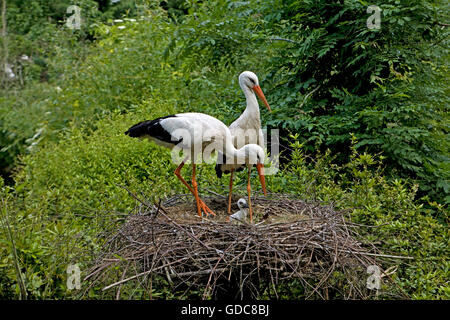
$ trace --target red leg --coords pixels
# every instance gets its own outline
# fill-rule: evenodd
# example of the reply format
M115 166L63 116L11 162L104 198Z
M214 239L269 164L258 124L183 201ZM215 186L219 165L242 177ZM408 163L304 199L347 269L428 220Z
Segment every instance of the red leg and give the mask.
M252 221L252 212L251 195L251 183L250 185L251 170L252 166L250 164L248 167L248 182L247 186L248 198L249 212L250 220L250 224Z
M181 163L177 168L174 173L183 184L188 188L190 192L194 194L194 190L191 187L183 178L180 173L181 170L185 163L189 158L189 156L187 156Z
M203 201L199 198L200 207L201 207L204 212L205 212L207 216L210 214L214 216L216 215Z
M234 169L231 169L230 174L229 192L228 203L228 214L232 213L231 212L231 207L232 193L233 181L233 177Z
M193 166L192 183L193 188L194 190L194 194L196 201L198 214L201 218L202 215L201 212L199 199L198 192L197 183L195 178L196 170L196 165L194 162Z
M184 180L180 173L181 170L185 163L189 158L189 156L187 156L181 163L174 172L177 177L189 190L196 198L196 202L198 197L197 208L197 211L201 210L202 210L208 215L210 214L215 215L213 211L206 206L206 205L198 196L198 192L196 193L194 189ZM193 181L195 181L195 170L194 168L193 173ZM195 188L198 184L195 182ZM201 211L200 212L199 216L200 214L201 216Z
M200 198L198 194L197 184L195 174L196 169L196 165L194 163L193 166L193 173L192 182L194 189L197 202L200 207L207 216L211 213L214 217L215 215L215 214Z

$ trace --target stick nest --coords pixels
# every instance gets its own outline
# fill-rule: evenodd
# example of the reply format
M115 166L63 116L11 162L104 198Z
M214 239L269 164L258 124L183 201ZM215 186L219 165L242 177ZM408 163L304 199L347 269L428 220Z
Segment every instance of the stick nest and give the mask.
M199 219L192 197L178 196L159 204L149 204L133 195L140 203L135 213L128 215L125 222L118 231L108 238L100 256L94 262L86 278L93 284L100 284L105 292L115 290L116 299L121 297L122 286L131 284L152 298L152 285L156 287L155 281L161 280L186 297L195 292L203 298L275 298L292 297L293 287L299 295L311 299L366 299L374 295L374 291L367 289L367 267L380 265L381 255L373 245L359 243L358 225L350 223L343 212L335 211L332 206L313 202L307 202L283 195L272 194L267 197L256 197L252 199L255 218L254 223L231 223L226 221L226 199L203 197L209 207L217 213L216 217Z

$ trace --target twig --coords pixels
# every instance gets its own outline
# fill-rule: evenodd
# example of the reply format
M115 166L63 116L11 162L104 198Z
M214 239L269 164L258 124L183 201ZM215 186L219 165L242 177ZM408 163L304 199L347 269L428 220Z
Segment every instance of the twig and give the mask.
M101 256L95 263L94 271L86 277L96 281L112 279L105 274L111 270L115 275L118 268L126 271L117 275L113 283L104 283L103 291L120 285L115 297L126 290L121 285L128 281L133 281L134 291L139 286L147 290L147 281L153 289L152 279L156 276L170 280L168 285L178 289L180 285L186 286L186 293L192 288L197 291L203 290L203 298L211 297L235 283L234 296L243 298L250 297L257 298L261 296L260 290L268 290L278 295L277 286L298 278L304 289L305 297L329 298L329 288L341 285L336 291L342 291L342 297L350 299L364 299L370 296L365 287L365 269L370 265L383 263L383 269L389 270L390 259L413 259L409 257L378 252L375 244L359 241L358 229L366 226L351 223L342 211L335 211L332 206L317 202L306 202L291 196L272 194L268 197L254 197L255 208L269 212L272 218L255 224L231 224L220 220L226 217L225 211L222 216L218 211L215 220L198 219L194 206L190 216L185 212L191 207L179 202L180 196L170 203L174 205L166 208L159 203L154 205L123 188L145 208L158 211L158 215L130 214L124 225L107 240ZM344 275L344 283L333 279L335 270ZM133 270L125 267L131 263L136 266ZM393 284L393 279L387 276L386 281ZM401 288L396 288L397 292L402 292Z
M269 37L268 40L273 41L283 41L292 43L301 45L302 43L289 39L278 37Z

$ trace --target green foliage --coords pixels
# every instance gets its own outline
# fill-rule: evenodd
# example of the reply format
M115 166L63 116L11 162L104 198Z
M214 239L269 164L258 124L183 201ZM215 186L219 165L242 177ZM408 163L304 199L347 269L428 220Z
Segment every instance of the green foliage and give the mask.
M304 146L298 142L298 136L294 136L291 146L294 150L289 168L273 179L282 183L273 183L272 186L280 186L278 191L286 192L288 185L291 192L307 199L313 199L334 203L337 208L348 211L353 222L366 226L363 236L366 240L376 244L383 252L413 257L413 259L406 262L398 261L398 269L393 278L398 287L390 288L391 292L387 292L386 298L393 293L409 295L412 299L449 299L447 283L450 273L448 241L450 236L448 227L430 216L422 213L422 206L414 202L418 186L411 186L399 179L389 180L383 174L383 157L357 152L358 141L352 137L350 162L342 166L337 166L328 149L324 154L316 155L314 160L306 156ZM441 211L440 213L448 219L448 212Z
M53 81L61 76L61 67L74 61L74 55L82 55L84 49L82 44L89 34L90 25L95 20L100 18L96 2L92 0L68 1L53 1L34 0L30 1L8 1L6 10L7 28L6 40L8 45L8 52L3 54L8 56L8 61L17 78L1 84L7 88L20 88L29 83L36 81ZM67 16L67 8L76 3L81 9L82 17L80 30L72 30L65 26ZM26 55L29 59L22 59ZM0 39L2 44L5 39Z
M382 4L382 27L376 32L366 28L367 4L362 1L306 1L282 0L237 2L220 0L210 2L186 1L144 1L134 4L128 1L98 10L96 0L79 0L86 18L82 30L72 31L63 26L67 1L11 1L8 8L10 62L21 68L23 83L9 83L0 96L0 167L4 173L15 174L6 187L1 179L0 297L77 298L78 293L66 291L66 268L69 263L79 262L82 271L103 242L102 233L115 228L136 203L120 185L154 200L186 191L174 176L170 153L147 142L128 138L122 133L133 123L171 113L193 111L206 112L230 124L242 111L244 102L236 76L245 69L257 72L273 112L262 111L263 123L290 132L290 162L277 175L266 177L269 190L332 203L340 209L347 210L354 221L368 226L362 241L372 241L385 252L411 256L415 259L401 264L393 276L399 287L389 289L381 299L400 292L409 297L430 299L449 298L448 231L449 174L448 107L448 30L441 25L447 4L439 2L389 1ZM213 165L199 168L199 189L206 185L216 192L223 192L223 182L214 177ZM172 298L182 296L182 292L172 292L163 279L155 279L153 297ZM282 298L301 298L303 290L295 282L282 290ZM112 298L95 287L89 293L89 298ZM245 193L245 179L237 175L236 191ZM32 57L32 62L20 61L22 53Z
M142 33L142 37L127 44L131 47L139 43L139 47L146 50L140 51L123 48L115 52L117 42L123 42L126 33L117 26L100 25L95 29L98 36L102 37L103 33L108 33L110 37L108 41L100 42L99 46L91 50L86 48L78 52L79 43L72 46L70 42L57 44L55 48L56 54L50 57L53 62L38 68L39 73L43 67L50 76L50 83L34 83L19 91L11 90L0 96L0 139L2 150L0 161L2 169L12 166L17 155L33 151L45 138L56 139L58 133L71 126L120 108L129 108L137 105L148 90L148 84L155 74L153 70L162 70L157 57L148 53L151 48L155 54L157 49L146 45L157 44L164 32L163 23L157 25L148 23L143 25L131 22L123 23L136 34ZM64 41L67 31L61 29L56 39ZM91 53L89 61L81 62L87 52ZM86 72L78 73L80 63ZM79 55L74 59L72 49ZM142 64L135 64L139 59ZM110 66L107 71L103 66ZM45 99L37 99L42 95ZM93 87L92 82L98 85ZM127 72L123 73L123 67ZM135 81L141 76L141 80ZM161 41L160 46L165 43Z
M38 152L23 159L23 167L16 179L15 204L20 206L20 211L13 209L14 225L21 228L15 232L20 264L25 266L24 281L29 295L36 298L76 295L65 290L64 275L67 264L77 262L83 270L90 258L101 248L102 238L98 236L100 230L105 233L117 227L122 221L122 213L129 212L137 203L119 186L124 185L134 192L153 200L186 191L173 175L174 166L171 162L169 152L145 141L131 139L123 134L124 130L147 114L151 119L171 107L160 101L152 101L151 105L143 105L133 114L115 114L96 123L96 130L72 128L70 136L61 136L60 143L44 145ZM338 166L329 151L312 159L306 156L304 147L297 141L298 137L292 137L293 159L288 168L277 175L267 177L268 188L273 192L289 192L306 199L333 202L338 209L348 210L353 221L368 226L362 240L374 242L385 253L400 254L415 257L406 263L399 262L399 268L393 277L398 286L386 288L380 297L404 295L425 299L448 298L446 283L448 276L448 229L433 218L421 213L421 206L413 202L417 186L411 187L401 180L391 181L383 177L381 157L357 153L355 146L358 142L353 139L351 160L346 166ZM221 181L214 177L213 166L200 166L200 191L206 186L220 192ZM170 287L162 279L154 283L154 297L173 298L182 293L171 292ZM291 288L280 288L284 298L301 298L302 290L293 283ZM10 275L4 283L15 282L14 271L10 263L4 265L5 273ZM89 297L110 297L94 287ZM186 169L183 174L188 175L190 170ZM131 286L122 290L133 290ZM17 283L11 287L17 289Z
M61 130L70 120L70 115L58 113L59 106L55 109L53 104L60 91L59 86L67 81L67 75L74 71L73 67L84 59L87 49L85 42L91 31L93 21L100 18L96 2L91 0L69 1L44 1L40 0L24 1L7 1L7 53L2 51L2 57L8 55L8 62L16 76L13 80L2 82L3 87L0 92L0 173L6 176L11 174L17 155L23 154L36 146L43 137L52 133L47 130L50 125L51 129ZM67 13L67 8L73 4L80 6L82 15L81 30L71 30L64 25ZM5 39L0 37L0 47ZM46 97L44 99L36 98L40 96Z
M443 61L443 57L448 55L448 49L445 45L448 31L436 25L437 19L446 19L431 2L415 1L390 1L380 4L382 11L381 30L371 31L366 26L366 13L367 3L352 1L335 2L321 1L282 1L283 5L264 7L264 26L271 34L264 32L261 36L275 35L295 41L278 44L276 52L268 62L268 78L272 80L270 94L278 103L278 110L268 124L282 125L300 134L308 150L312 151L318 146L340 151L340 156L350 156L347 133L354 133L359 140L358 150L374 153L383 152L390 175L415 179L420 185L421 195L428 194L431 198L443 201L449 193L448 178L448 167L449 141L446 135L448 115L445 111L449 101L445 93L448 70L448 60Z
M344 1L338 2L320 1L275 0L247 2L214 1L196 9L195 15L186 17L175 33L168 50L173 53L173 60L191 59L218 72L231 67L237 70L251 69L257 71L275 112L264 118L266 124L299 133L308 151L313 153L316 148L338 150L341 164L349 161L350 153L348 134L353 132L360 141L357 147L361 152L382 153L388 158L386 162L389 176L415 179L419 184L419 195L444 203L449 199L449 161L448 116L447 107L449 103L447 86L448 70L448 30L440 25L438 21L447 21L448 4L418 1L388 1L380 5L382 12L381 30L369 30L366 24L368 3L361 1ZM238 105L235 95L224 94L224 105ZM188 68L197 64L187 63Z

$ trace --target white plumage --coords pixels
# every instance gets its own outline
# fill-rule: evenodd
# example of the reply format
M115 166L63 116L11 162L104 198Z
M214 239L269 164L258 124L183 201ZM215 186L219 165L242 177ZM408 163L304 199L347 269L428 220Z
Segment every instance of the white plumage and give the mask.
M246 164L250 167L254 164L259 165L264 163L264 150L259 146L255 144L247 144L237 150L232 143L230 130L223 122L211 116L200 113L181 113L141 122L133 126L124 133L132 137L146 138L164 147L172 148L176 146L184 150L187 154L175 171L175 174L186 187L194 194L197 204L198 214L201 215L201 211L208 215L209 213L214 214L199 197L195 177L196 162L193 161L192 189L189 185L180 175L180 170L189 159L197 159L199 155L203 156L207 150L207 155L215 151L222 151L226 156L241 159L242 164ZM265 177L260 177L263 182Z
M245 220L247 216L249 208L249 207L245 199L243 198L242 198L238 200L237 204L240 210L228 217L230 222L235 221L241 222Z
M245 71L239 75L239 84L246 98L246 108L242 114L229 126L230 132L232 136L234 145L238 148L247 143L253 143L259 145L264 149L264 137L261 129L260 112L259 105L255 93L263 100L269 111L271 111L270 107L260 87L258 77L252 71ZM249 140L246 142L239 138L244 131L250 133L245 137Z
M259 105L255 93L261 98L269 111L271 111L270 107L259 85L258 77L252 71L243 71L239 77L239 83L241 88L245 95L247 104L246 108L239 118L234 121L229 127L232 138L233 144L236 148L240 148L244 145L249 143L256 144L263 148L265 146L263 134L261 129L260 112ZM231 210L231 204L233 177L233 172L238 171L243 169L243 165L235 162L231 159L224 157L220 153L216 167L216 172L218 177L222 177L222 173L226 173L230 172L230 177L228 205L228 214Z

